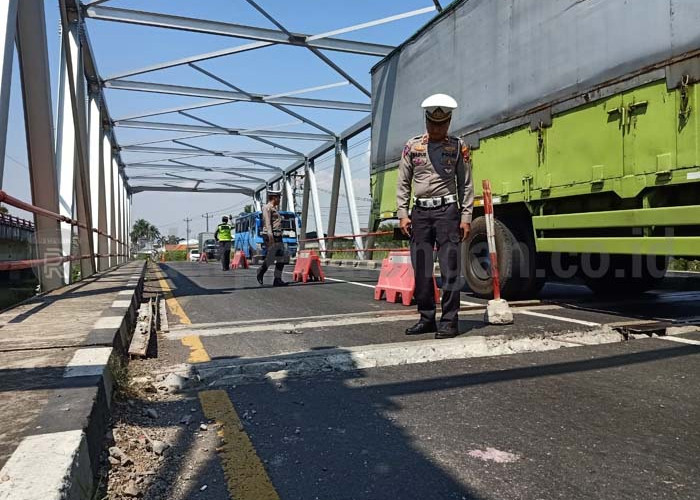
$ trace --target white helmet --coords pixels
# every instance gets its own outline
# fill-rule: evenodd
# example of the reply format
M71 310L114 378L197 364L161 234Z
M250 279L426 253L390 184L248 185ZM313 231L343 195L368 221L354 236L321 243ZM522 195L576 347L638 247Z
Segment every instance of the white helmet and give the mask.
M458 104L455 99L448 95L444 94L433 94L425 99L420 106L425 110L426 118L432 122L439 123L447 121L451 119L452 111L458 107Z

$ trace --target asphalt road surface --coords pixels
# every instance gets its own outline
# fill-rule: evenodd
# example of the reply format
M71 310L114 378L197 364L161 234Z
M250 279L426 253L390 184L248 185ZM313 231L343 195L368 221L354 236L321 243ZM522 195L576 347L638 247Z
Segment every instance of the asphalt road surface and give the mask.
M638 335L621 342L521 353L309 375L198 389L199 411L219 424L226 446L208 451L212 464L226 476L228 490L192 491L192 498L373 499L690 499L699 498L700 423L700 333L683 330L676 335L654 338ZM159 366L188 362L203 366L210 362L382 344L406 345L432 336L406 337L402 331L418 319L413 308L372 299L378 271L326 268L327 282L276 288L257 285L254 269L224 272L215 264L177 263L160 266L173 295L168 301L170 331L159 338ZM476 336L530 339L567 332L588 332L630 326L632 332L644 331L644 325L683 326L699 321L700 303L697 281L673 279L656 291L611 302L599 299L578 283L547 284L538 301L514 303L515 325L502 327L483 324L483 301L464 292L459 325L464 338Z

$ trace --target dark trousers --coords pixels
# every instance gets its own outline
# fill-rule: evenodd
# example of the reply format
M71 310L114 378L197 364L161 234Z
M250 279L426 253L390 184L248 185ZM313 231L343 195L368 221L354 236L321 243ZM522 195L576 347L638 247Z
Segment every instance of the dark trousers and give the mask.
M229 270L230 266L231 241L220 241L220 257L223 270Z
M281 280L286 257L283 243L281 238L275 238L274 242L270 245L268 245L266 256L258 272L260 276L264 276L267 270L272 263L275 262L274 278Z
M411 215L412 230L411 237L411 255L415 278L415 297L422 322L435 322L436 310L433 282L433 249L436 245L442 280L442 314L439 323L457 326L460 303L460 294L463 283L460 266L460 215L457 204L453 203L439 208L425 209L415 206Z

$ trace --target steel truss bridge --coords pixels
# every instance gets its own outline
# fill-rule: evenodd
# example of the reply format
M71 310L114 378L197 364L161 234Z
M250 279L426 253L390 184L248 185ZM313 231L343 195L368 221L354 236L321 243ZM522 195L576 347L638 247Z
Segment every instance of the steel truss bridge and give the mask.
M320 235L334 236L342 182L356 251L362 257L363 244L348 154L348 141L370 128L371 92L348 71L326 54L337 52L366 58L367 67L393 50L393 46L346 39L340 35L435 11L439 4L322 33L310 34L292 32L254 0L245 0L274 29L108 6L109 0L58 0L61 34L58 103L52 103L44 0L7 0L0 7L0 41L4 50L0 59L0 183L2 187L14 53L16 49L21 77L21 92L25 118L32 201L26 204L1 191L0 201L34 212L37 238L37 258L34 262L46 291L71 282L71 261L79 261L83 277L127 260L132 195L149 191L248 194L258 210L266 187L283 190L283 208L302 211L303 233L311 216ZM98 74L97 56L92 44L86 20L212 35L233 39L230 47L106 75ZM276 45L290 46L313 55L342 79L337 83L318 85L271 95L239 87L215 70L203 68L202 61L221 62L221 58ZM311 131L292 131L275 128L258 129L213 122L197 115L197 111L236 102L245 102L270 107L291 117ZM200 98L196 103L123 115L111 114L105 89ZM335 156L328 221L322 218L316 174L316 160L329 153ZM332 130L306 115L309 108L339 111L364 116L345 130ZM183 68L211 82L211 86L189 86L143 80L170 68ZM353 86L363 98L356 102L303 97L308 93L343 85ZM243 137L257 147L239 149L202 147L190 141L201 136L222 141L231 136ZM138 129L144 134L169 132L181 134L174 138L148 140L121 145L116 138L119 129ZM304 182L302 207L295 207L291 178L303 172ZM132 154L157 155L156 160L131 160ZM241 162L234 166L220 166L222 158ZM322 236L318 247L324 251L327 243ZM76 232L79 245L77 256L73 240ZM177 114L179 121L161 116ZM54 108L58 113L54 132Z

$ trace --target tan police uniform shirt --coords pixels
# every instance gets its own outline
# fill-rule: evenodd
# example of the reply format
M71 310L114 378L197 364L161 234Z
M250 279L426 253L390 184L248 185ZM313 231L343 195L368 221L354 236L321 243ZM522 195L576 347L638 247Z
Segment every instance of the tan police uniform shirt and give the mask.
M460 138L448 136L440 143L429 143L427 134L410 139L405 145L399 166L398 177L397 196L398 218L408 218L408 213L412 187L415 198L432 198L456 194L461 211L461 222L471 223L474 197L473 183L468 149Z
M275 206L269 201L262 209L264 232L271 240L274 239L274 235L281 236L282 232L282 226L281 217L279 213L279 208Z

